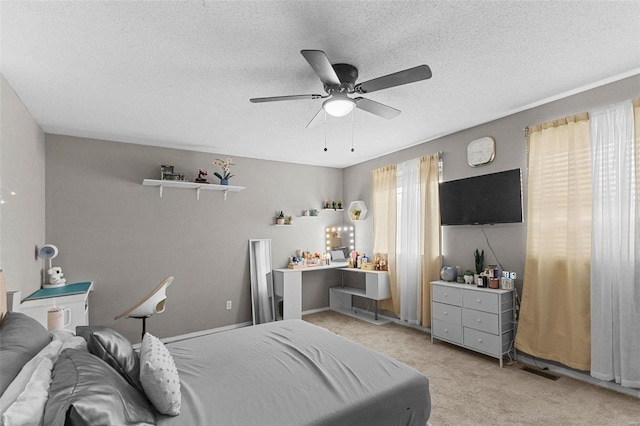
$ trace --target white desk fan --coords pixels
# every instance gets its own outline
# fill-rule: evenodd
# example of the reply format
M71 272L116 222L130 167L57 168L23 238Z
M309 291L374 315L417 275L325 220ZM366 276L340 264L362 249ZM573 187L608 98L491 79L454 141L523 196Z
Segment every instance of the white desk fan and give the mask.
M52 259L58 255L58 248L54 245L50 244L46 244L38 249L38 256L43 259L43 288L54 288L64 286L65 282L57 284L53 284L47 283L46 278L45 280L47 270L52 268ZM48 268L44 267L47 260L48 260Z

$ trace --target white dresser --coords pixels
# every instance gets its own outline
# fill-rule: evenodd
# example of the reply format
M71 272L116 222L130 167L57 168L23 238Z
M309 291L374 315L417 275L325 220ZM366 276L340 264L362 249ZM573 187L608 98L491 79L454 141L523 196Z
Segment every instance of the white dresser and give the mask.
M503 364L503 355L508 353L512 348L513 336L513 311L514 307L513 292L509 290L482 288L466 284L461 284L443 281L433 281L431 285L432 309L432 332L431 337L432 343L437 339L449 342L499 359L501 368Z

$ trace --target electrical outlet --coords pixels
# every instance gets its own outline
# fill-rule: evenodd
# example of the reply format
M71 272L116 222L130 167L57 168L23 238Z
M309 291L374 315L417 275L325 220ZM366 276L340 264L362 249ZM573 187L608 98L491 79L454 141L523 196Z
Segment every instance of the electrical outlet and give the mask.
M226 309L228 310L232 309L232 301L230 300L228 301L226 301Z

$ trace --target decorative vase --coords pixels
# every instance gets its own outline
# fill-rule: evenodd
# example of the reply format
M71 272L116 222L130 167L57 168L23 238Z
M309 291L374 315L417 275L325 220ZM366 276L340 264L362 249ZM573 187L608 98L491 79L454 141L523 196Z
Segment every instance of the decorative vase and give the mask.
M456 281L457 275L457 271L455 267L451 266L446 266L441 269L441 277L444 281L453 282L451 281Z
M220 185L228 185L228 179L221 179L220 181Z
M283 225L285 221L284 218L277 218L276 220L276 224L279 225Z

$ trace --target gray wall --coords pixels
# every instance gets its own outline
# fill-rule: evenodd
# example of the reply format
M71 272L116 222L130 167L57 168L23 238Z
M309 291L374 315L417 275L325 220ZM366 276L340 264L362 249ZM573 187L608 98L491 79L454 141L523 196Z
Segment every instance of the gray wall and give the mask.
M522 290L526 242L527 174L526 153L524 127L533 125L620 101L640 96L640 76L635 76L578 94L475 127L411 147L407 149L347 168L343 170L345 186L344 195L347 200L361 199L371 206L371 170L387 165L397 163L441 151L443 155L443 177L446 181L517 168L523 171L525 221L521 224L500 224L484 227L490 244L503 267L518 274L517 286ZM485 251L485 264L496 264L496 259L488 247L480 226L443 226L443 265L459 266L463 269L474 269L473 251L477 248ZM486 136L492 136L496 142L496 159L488 165L474 168L467 165L466 151L469 141ZM357 245L367 252L372 252L373 242L371 238L372 232L373 216L371 210L365 221L357 223Z
M1 119L0 142L0 198L4 201L0 205L0 268L4 270L7 283L7 290L13 291L21 290L23 298L40 288L42 261L36 257L36 247L45 243L45 135L39 126L4 77L0 74L0 115Z
M143 297L168 275L175 275L175 281L168 291L167 311L148 320L148 331L162 337L251 321L248 242L252 238L270 238L274 267L284 267L296 248L324 252L324 226L342 223L342 213L322 211L318 218L294 219L294 227L273 227L276 209L295 217L305 209L319 208L324 199L342 199L342 173L340 169L307 166L244 158L234 158L232 185L247 187L243 191L229 194L225 202L221 192L202 191L198 202L195 190L165 188L161 199L157 188L142 186L143 178L159 179L160 164L170 164L193 181L197 168L205 168L213 175L212 161L226 156L48 134L46 138L47 188L47 241L57 245L60 251L55 263L62 266L68 283L88 280L95 281L95 290L90 297L90 323L112 326L134 341L139 340L141 321L132 319L114 321L114 317ZM306 290L304 309L313 309L328 306L327 292L315 285ZM233 310L225 310L226 300L232 300Z

